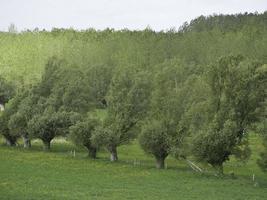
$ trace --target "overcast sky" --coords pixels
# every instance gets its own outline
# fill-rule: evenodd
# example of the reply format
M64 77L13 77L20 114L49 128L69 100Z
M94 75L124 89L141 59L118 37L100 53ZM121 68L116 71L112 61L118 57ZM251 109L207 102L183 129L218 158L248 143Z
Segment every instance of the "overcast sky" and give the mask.
M103 29L107 27L118 29L126 28L131 29L143 29L149 25L152 29L159 30L165 30L172 27L178 28L183 23L201 15L208 15L216 13L230 14L244 12L253 12L257 11L261 13L267 10L267 0L0 0L0 31L6 30L10 23L14 23L19 30L39 28L49 30L53 27L60 27L67 28L72 27L76 29L85 29L91 27L98 29Z

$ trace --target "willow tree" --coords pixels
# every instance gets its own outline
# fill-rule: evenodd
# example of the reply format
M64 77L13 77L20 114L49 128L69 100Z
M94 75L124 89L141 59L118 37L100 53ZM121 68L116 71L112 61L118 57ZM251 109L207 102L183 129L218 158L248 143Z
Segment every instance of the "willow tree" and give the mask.
M267 65L263 65L262 67L258 69L258 71L257 75L261 85L265 88L263 98L261 105L261 107L259 110L259 120L258 131L261 135L263 139L263 144L264 148L263 152L260 153L260 159L258 160L258 164L261 168L263 171L267 172Z
M95 159L97 155L97 147L93 144L92 143L91 136L92 138L93 133L98 125L98 123L99 123L97 119L94 119L88 116L87 118L81 117L84 118L80 120L70 127L70 134L69 136L74 143L79 146L82 146L86 148L88 152L88 157L91 158Z
M15 98L11 100L6 104L5 109L3 112L0 112L0 132L4 137L6 140L7 145L11 146L15 146L18 138L20 137L20 134L16 132L13 132L9 129L8 124L11 116L17 112L17 108L19 104L20 101L17 99Z
M258 75L260 69L262 65L258 62L250 61L241 56L229 56L218 59L218 62L210 67L207 74L207 81L211 91L209 99L209 113L202 113L210 115L204 126L195 136L193 142L193 153L200 161L204 161L210 164L217 169L219 173L223 173L223 163L228 160L231 155L234 155L239 158L244 160L251 154L248 145L248 130L251 124L258 120L258 114L257 110L261 105L264 93L264 85L262 85Z
M51 146L51 141L57 136L65 136L68 134L69 128L72 124L70 116L70 114L66 112L56 112L52 109L47 108L43 113L35 115L32 118L28 123L28 131L31 138L37 138L42 140L43 144L43 148L45 151L49 151Z
M168 155L175 151L175 153L181 153L181 151L186 133L184 130L183 120L183 116L187 108L193 93L192 89L195 85L194 84L198 79L196 74L197 70L193 71L189 66L177 59L171 59L157 66L152 79L153 80L152 85L153 87L147 116L146 117L142 124L141 133L139 140L141 146L145 152L154 156L156 161L156 168L164 168L165 166L164 162Z
M110 88L106 97L107 101L106 115L101 125L97 129L92 137L93 141L96 145L104 145L110 153L110 161L118 161L117 148L118 146L129 143L132 139L136 137L136 128L139 121L143 118L144 114L147 110L147 105L148 107L150 89L149 88L149 80L146 72L139 72L131 66L129 67L118 67L111 82Z
M13 85L7 81L2 77L0 75L0 111L3 111L4 109L5 104L15 95L15 89Z
M6 104L12 99L15 94L15 89L13 85L8 82L3 78L0 75L0 134L2 134L6 140L7 145L13 146L16 145L16 142L19 136L17 135L13 135L11 134L9 129L8 128L8 122L10 118L11 115L16 112L16 109L19 102L15 100L14 101L9 103L9 107L8 105L6 109Z

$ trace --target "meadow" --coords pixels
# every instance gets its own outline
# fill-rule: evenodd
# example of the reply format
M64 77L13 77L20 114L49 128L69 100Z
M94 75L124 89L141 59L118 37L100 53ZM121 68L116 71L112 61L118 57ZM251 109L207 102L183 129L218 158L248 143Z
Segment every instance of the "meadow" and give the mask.
M266 199L267 193L267 179L266 174L262 173L256 164L258 157L258 153L261 149L260 141L257 136L253 135L250 138L250 143L253 153L249 161L245 164L238 162L233 158L228 162L225 163L225 177L216 177L210 166L198 164L206 170L203 174L195 172L183 161L179 161L168 156L167 163L167 169L159 170L154 168L154 160L151 156L144 154L140 147L135 141L130 145L121 146L118 150L120 161L113 163L109 162L108 153L103 150L98 154L98 160L87 159L85 150L76 147L69 142L61 138L55 139L52 143L51 152L42 152L42 143L38 140L33 141L33 146L31 150L26 150L19 146L11 148L3 145L0 146L0 199L24 200L35 199L154 199L234 199ZM256 179L253 182L253 173Z
M0 106L5 109L0 114L0 200L71 199L196 199L210 200L231 199L254 200L267 199L267 120L267 81L267 12L226 15L201 16L175 29L157 32L148 27L139 31L125 29L117 30L110 28L103 30L89 29L81 30L54 28L50 31L36 29L34 30L0 32ZM197 164L204 172L195 172L186 162L185 157ZM173 155L181 158L176 160ZM97 159L93 159L97 153Z

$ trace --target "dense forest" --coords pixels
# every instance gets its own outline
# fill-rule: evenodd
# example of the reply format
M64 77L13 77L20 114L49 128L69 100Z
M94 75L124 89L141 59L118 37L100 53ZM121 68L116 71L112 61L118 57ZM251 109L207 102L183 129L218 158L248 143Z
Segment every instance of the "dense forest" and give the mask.
M196 161L208 163L223 174L223 163L233 155L244 162L250 155L248 133L259 134L265 146L258 163L263 170L267 170L267 100L267 12L261 13L248 13L233 15L200 16L189 23L184 23L178 30L172 29L166 31L156 32L147 27L144 31L119 30L107 29L102 31L93 29L81 30L55 28L51 31L37 29L18 32L12 27L8 32L0 32L0 103L5 107L0 116L0 132L6 140L8 145L16 145L16 141L22 137L26 148L30 148L32 139L41 139L44 145L44 150L49 150L51 141L58 136L65 136L77 145L86 147L89 157L96 158L98 149L104 148L109 152L111 161L118 161L117 147L137 139L145 152L154 156L157 168L164 168L164 159L170 155L178 159L186 159L192 156Z

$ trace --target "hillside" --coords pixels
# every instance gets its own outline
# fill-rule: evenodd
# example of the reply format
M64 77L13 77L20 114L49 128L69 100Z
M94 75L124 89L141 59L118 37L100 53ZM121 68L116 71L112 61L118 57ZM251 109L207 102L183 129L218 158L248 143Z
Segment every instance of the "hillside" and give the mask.
M188 23L184 23L178 30L171 29L167 31L155 32L148 27L143 31L106 29L101 31L93 29L81 30L55 28L51 31L40 30L16 32L14 28L0 34L0 199L206 199L266 199L267 175L267 12L226 15L201 16Z
M230 15L217 15L206 17L202 16L187 23L180 27L179 31L171 30L163 32L155 32L149 28L142 31L131 31L127 30L115 31L111 29L100 31L93 29L78 31L71 29L54 29L50 32L37 30L21 32L22 33L0 33L0 74L11 80L15 81L18 86L22 83L29 84L38 81L48 58L57 55L71 62L75 66L84 67L88 68L90 65L101 64L106 64L110 66L122 65L126 63L138 67L145 67L149 69L166 60L174 57L179 58L192 65L204 67L222 56L231 54L235 55L240 54L252 59L256 59L267 64L267 40L266 36L267 32L267 12L261 14L246 14Z

